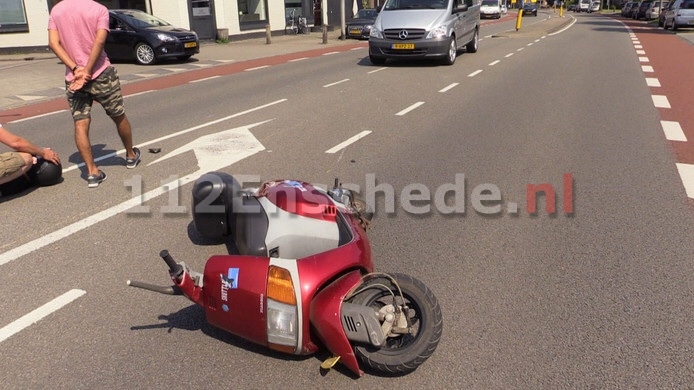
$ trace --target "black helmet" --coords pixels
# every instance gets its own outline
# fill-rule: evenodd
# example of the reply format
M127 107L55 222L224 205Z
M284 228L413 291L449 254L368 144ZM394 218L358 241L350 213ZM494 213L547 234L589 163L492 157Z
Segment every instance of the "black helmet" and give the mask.
M49 186L54 185L62 181L62 168L61 164L56 165L39 157L37 161L28 172L28 174L33 184L39 186Z

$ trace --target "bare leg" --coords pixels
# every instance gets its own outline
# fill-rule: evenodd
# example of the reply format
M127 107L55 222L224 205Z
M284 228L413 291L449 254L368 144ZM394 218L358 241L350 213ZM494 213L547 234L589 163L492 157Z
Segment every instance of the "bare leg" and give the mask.
M99 174L99 170L94 161L89 137L90 119L88 118L75 121L75 142L78 150L84 162L87 169L88 175L95 175Z
M135 153L133 149L132 133L131 126L126 114L124 114L117 117L112 118L117 127L118 133L120 137L124 147L126 150L126 158L135 158Z

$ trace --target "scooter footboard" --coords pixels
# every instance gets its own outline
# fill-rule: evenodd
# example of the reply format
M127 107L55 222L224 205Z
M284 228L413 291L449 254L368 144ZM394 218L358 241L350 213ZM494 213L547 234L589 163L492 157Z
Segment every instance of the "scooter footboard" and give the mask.
M340 357L340 361L349 369L357 375L362 376L363 372L360 368L352 347L343 328L341 317L341 309L343 300L347 294L355 285L359 284L362 276L358 269L343 276L319 292L312 301L310 307L310 320L318 336L332 354Z

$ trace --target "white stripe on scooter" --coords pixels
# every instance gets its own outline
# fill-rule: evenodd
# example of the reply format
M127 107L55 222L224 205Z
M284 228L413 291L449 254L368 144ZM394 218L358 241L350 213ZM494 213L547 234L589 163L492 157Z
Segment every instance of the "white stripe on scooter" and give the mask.
M4 341L10 337L35 323L70 303L85 294L86 294L86 291L78 289L74 289L56 298L0 329L0 342Z

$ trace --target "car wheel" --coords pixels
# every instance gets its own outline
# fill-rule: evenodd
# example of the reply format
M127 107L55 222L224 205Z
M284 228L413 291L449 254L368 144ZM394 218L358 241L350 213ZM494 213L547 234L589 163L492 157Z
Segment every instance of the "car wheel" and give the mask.
M386 60L385 58L376 57L372 56L369 56L370 62L375 65L381 65L385 64Z
M135 57L138 64L145 65L150 65L155 63L156 59L153 48L149 45L145 43L138 43L135 48Z
M472 39L466 46L466 52L469 53L475 53L478 51L479 39L479 32L476 28Z
M450 41L448 46L448 50L447 54L442 62L446 65L452 65L454 64L457 57L457 45L456 41L455 36L451 36Z

